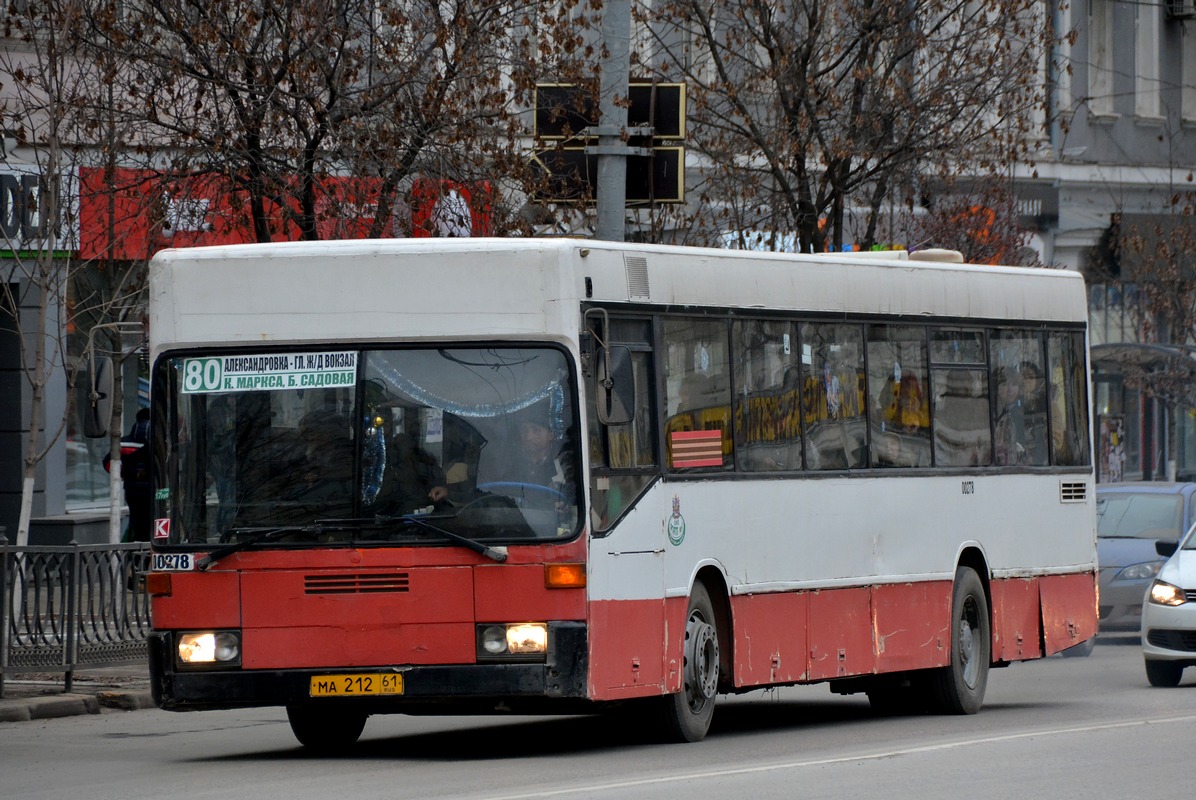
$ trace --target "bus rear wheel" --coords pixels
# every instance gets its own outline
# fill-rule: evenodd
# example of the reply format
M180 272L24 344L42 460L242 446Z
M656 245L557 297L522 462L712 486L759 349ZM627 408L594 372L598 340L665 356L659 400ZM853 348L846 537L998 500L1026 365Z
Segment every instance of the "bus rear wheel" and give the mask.
M351 746L359 739L368 716L364 713L343 709L323 708L310 705L293 704L287 706L287 717L294 735L301 745L316 751L325 752L340 752Z
M935 671L930 680L930 700L935 711L950 714L973 714L979 711L983 702L991 660L991 633L988 607L983 585L975 570L968 567L960 567L956 570L952 600L950 664Z
M690 599L685 629L683 647L682 692L661 698L664 705L665 735L671 742L698 742L705 737L712 721L720 674L720 649L712 602L704 585L696 583Z

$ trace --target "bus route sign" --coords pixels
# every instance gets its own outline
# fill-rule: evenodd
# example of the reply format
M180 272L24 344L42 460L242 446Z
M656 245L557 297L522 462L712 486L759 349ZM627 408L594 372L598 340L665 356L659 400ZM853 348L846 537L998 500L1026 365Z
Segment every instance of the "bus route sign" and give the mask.
M357 372L357 353L353 350L309 353L245 354L191 358L183 359L182 394L188 394L283 390L349 386L355 385Z

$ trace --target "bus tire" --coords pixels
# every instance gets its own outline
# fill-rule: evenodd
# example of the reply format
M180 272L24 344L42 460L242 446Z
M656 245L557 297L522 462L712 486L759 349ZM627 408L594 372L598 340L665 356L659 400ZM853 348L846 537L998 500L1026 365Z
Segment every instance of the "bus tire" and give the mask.
M991 632L988 606L983 585L975 570L968 567L959 567L956 572L952 599L950 664L934 671L930 681L930 700L935 711L947 714L973 714L979 711L983 702L991 660Z
M706 587L700 582L694 585L688 608L683 644L682 691L662 698L664 709L664 734L669 742L698 742L705 737L711 724L718 689L720 652L717 627L711 601Z
M323 708L305 704L293 704L287 706L287 715L293 734L302 746L319 752L335 752L342 751L352 746L361 735L367 718L367 714L342 708Z

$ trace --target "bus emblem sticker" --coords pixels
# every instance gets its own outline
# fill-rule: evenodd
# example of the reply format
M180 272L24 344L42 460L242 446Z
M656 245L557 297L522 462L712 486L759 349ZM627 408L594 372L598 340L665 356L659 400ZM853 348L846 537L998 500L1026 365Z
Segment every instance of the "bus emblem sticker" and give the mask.
M667 526L668 537L671 544L678 546L684 541L686 528L684 519L680 512L680 501L679 496L674 495L672 502L672 514L668 521Z

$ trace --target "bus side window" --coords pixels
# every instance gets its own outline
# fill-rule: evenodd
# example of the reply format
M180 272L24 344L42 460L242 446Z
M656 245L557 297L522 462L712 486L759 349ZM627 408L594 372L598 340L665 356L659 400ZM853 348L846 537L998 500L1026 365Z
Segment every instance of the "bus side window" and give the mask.
M591 513L591 524L595 530L605 530L624 513L658 474L655 446L653 389L655 385L651 346L651 325L649 320L631 320L614 318L610 320L610 343L630 348L636 390L634 418L626 425L606 425L599 422L596 405L596 384L597 370L593 370L587 380L585 396L589 434Z
M667 466L675 470L704 469L726 469L732 466L731 396L727 321L689 318L665 318L663 322L665 349L665 385Z
M801 387L799 371L799 350L796 326L788 321L737 320L733 328L736 363L734 426L734 440L738 466L745 471L780 471L802 469L801 410Z
M925 327L919 326L870 325L868 329L867 360L870 411L871 465L877 467L924 467L930 465L930 398L927 380L927 352Z
M1016 465L1043 466L1048 465L1046 384L1043 380L1043 355L1041 338L1038 333L1021 330L992 331L990 339L990 364L994 385L994 463L998 466Z
M985 335L983 330L939 328L931 331L932 424L934 443L934 464L939 467L986 466L992 464L992 434Z
M1088 433L1089 429L1087 383L1085 379L1085 350L1083 334L1059 332L1048 334L1049 403L1048 422L1050 427L1052 462L1059 466L1088 466L1091 462Z
M864 385L863 335L860 325L811 323L801 325L802 399L802 412L805 425L805 455L807 469L822 470L857 468L867 464L867 421Z

